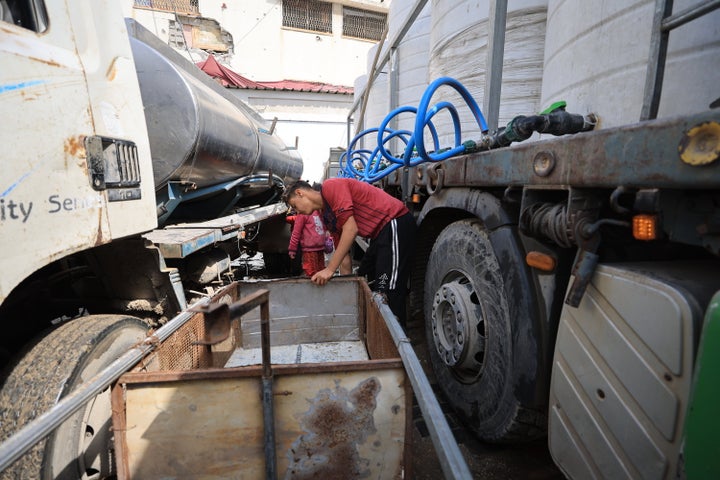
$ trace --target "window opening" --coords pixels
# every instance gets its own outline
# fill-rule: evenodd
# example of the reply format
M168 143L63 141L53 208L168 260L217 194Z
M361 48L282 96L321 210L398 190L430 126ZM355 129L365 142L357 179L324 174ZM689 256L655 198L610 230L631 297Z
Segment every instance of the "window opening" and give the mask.
M198 7L199 0L134 0L134 7L145 8L160 11L167 11L182 14L195 15L199 15L199 5Z
M317 1L319 0L283 0L282 6L283 20L283 26L293 28L325 33L332 33L332 3Z
M381 37L384 30L387 14L343 6L343 35L345 36L377 41L381 40Z
M40 33L46 31L48 24L47 14L45 4L42 0L0 0L0 20Z

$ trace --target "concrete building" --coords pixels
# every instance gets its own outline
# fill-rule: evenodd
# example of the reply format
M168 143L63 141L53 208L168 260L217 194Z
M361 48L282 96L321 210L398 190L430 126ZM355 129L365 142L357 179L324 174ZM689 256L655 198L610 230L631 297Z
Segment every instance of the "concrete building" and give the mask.
M267 120L274 123L277 132L289 147L298 149L305 163L303 178L313 181L320 181L331 151L347 145L347 115L353 101L352 86L356 78L365 72L368 52L381 38L391 0L127 0L124 4L126 16L132 17L195 63L203 61L211 54L222 64L242 76L264 86L237 86L231 91L255 109Z

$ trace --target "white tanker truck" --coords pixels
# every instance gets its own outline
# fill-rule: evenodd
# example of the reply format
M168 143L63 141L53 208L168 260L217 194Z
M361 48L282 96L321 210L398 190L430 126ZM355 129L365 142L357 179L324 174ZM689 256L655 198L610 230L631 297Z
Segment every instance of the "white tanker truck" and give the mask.
M186 307L192 292L206 293L233 280L233 261L243 253L263 251L272 259L286 249L284 206L279 200L285 182L299 179L303 168L297 151L285 146L258 114L224 91L217 83L139 25L124 18L116 1L21 0L0 2L0 104L4 119L0 134L3 167L0 176L0 306L1 341L0 440L5 439L101 369L154 328ZM114 472L109 423L109 396L103 393L5 472L2 478L106 478Z

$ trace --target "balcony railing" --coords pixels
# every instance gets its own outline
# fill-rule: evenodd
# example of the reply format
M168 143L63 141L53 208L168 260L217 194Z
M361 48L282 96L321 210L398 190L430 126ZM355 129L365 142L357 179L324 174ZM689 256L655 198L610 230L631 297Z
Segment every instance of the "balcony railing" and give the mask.
M134 6L140 8L144 8L161 11L165 11L189 15L199 15L199 9L198 4L199 0L134 0Z

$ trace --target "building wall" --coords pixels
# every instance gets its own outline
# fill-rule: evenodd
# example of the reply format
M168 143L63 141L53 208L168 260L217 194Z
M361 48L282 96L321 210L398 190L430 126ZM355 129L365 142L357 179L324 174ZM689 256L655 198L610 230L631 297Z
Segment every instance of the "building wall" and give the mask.
M282 1L272 0L235 1L203 0L200 4L201 14L218 19L225 28L233 34L235 50L231 65L234 70L253 80L262 81L286 79L310 80L342 85L352 85L355 78L363 72L366 55L373 42L342 37L342 6L338 3L333 4L332 34L294 30L282 27ZM381 4L379 0L353 3L360 7Z
M274 81L287 79L315 81L339 85L352 86L355 78L364 72L367 52L376 42L342 37L342 5L387 12L391 0L333 0L333 33L329 34L284 28L282 24L282 0L199 0L199 9L202 16L216 20L222 28L232 35L234 52L226 58L229 67L240 74L255 81ZM136 19L163 40L167 40L169 35L168 22L174 19L174 14L133 8L134 0L126 0L124 7L126 15Z

